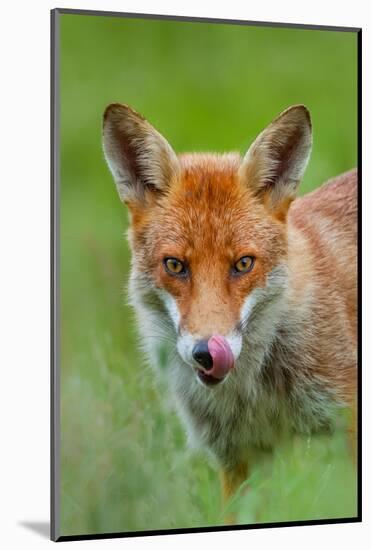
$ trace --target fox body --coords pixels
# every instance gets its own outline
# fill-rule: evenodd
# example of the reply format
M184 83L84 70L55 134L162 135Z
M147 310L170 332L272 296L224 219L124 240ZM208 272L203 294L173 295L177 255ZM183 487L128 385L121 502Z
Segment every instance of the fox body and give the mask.
M154 366L165 359L164 371L191 443L205 448L215 456L224 471L224 488L227 498L247 476L249 464L257 452L272 449L279 440L294 433L309 434L331 429L341 407L350 406L355 414L356 392L356 195L356 171L341 175L305 197L294 199L309 157L312 139L310 116L306 108L300 105L287 109L260 134L243 157L238 154L194 154L176 155L166 140L142 117L127 106L114 104L107 108L104 118L104 151L122 200L130 209L129 240L132 252L132 267L129 292L150 361Z

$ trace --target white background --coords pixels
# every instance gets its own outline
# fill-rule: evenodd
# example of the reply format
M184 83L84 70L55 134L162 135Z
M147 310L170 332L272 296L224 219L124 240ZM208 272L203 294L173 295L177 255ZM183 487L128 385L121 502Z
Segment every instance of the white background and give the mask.
M0 278L1 344L0 348L1 390L0 545L4 548L38 548L53 544L47 537L26 526L27 522L47 524L49 516L49 179L49 10L55 7L94 9L299 23L363 27L364 86L363 97L371 100L370 70L366 71L366 64L370 65L370 17L367 12L368 1L316 1L304 2L281 0L251 2L228 0L217 5L210 0L135 1L94 0L61 2L59 6L47 0L8 2L1 6L0 52L1 60L1 102L0 137L1 141L0 210L1 261ZM124 546L129 549L186 547L203 548L208 545L218 548L225 546L285 549L296 548L366 548L367 533L370 539L370 477L369 458L371 425L369 400L370 390L370 301L367 244L371 241L368 205L371 199L370 186L370 139L370 101L364 101L363 111L364 129L363 162L364 167L363 200L365 224L364 231L364 324L365 346L363 358L364 434L364 524L357 524L256 530L227 533L198 534L68 543L70 548L85 547L98 548Z

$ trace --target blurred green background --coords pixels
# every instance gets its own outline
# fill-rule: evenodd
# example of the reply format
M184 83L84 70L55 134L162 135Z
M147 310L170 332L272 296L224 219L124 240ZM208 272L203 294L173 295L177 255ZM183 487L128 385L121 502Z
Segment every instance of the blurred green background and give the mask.
M61 535L122 531L164 529L219 525L224 522L217 473L203 455L191 455L182 429L168 402L165 386L156 383L151 370L144 366L131 311L125 304L124 284L129 271L130 257L124 234L127 226L127 214L119 199L103 158L101 143L101 116L107 104L118 101L132 105L166 136L176 151L245 151L258 132L289 104L305 103L312 113L315 148L300 192L307 192L333 176L356 165L356 76L357 36L353 33L118 18L61 14L61 322ZM332 437L297 440L276 450L272 463L261 464L248 481L248 495L237 497L233 503L239 522L247 523L347 517L356 515L355 475L341 431Z

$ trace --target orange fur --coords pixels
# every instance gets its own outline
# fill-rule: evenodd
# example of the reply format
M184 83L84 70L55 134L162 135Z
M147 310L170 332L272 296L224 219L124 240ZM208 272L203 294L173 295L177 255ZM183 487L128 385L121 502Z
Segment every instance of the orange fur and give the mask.
M232 498L241 485L248 477L248 467L246 463L240 463L231 470L221 470L221 482L222 492L224 504L229 504ZM235 516L233 513L229 513L226 517L226 522L229 524L235 524Z
M134 214L132 230L132 242L134 247L141 247L142 266L145 270L149 257L154 268L153 275L157 285L165 289L176 298L182 318L182 327L203 337L216 332L223 334L238 322L240 309L244 298L254 287L264 285L266 275L286 252L284 246L286 239L285 230L281 223L277 223L273 215L266 216L266 210L238 178L235 171L239 164L238 156L185 155L180 158L181 177L151 209L142 211L142 216ZM168 276L163 270L161 259L167 256L181 258L193 266L193 281L186 282ZM252 255L258 258L250 277L232 281L226 275L229 265L244 255ZM151 229L151 239L142 247L142 238L149 225ZM220 230L234 225L234 234Z

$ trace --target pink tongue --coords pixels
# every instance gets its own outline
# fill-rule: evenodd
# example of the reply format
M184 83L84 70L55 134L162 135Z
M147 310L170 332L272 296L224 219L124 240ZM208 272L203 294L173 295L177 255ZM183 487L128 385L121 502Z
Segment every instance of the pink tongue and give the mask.
M208 348L209 352L212 357L213 361L212 369L208 370L207 374L219 379L224 378L227 374L234 366L234 357L231 349L226 339L219 335L214 335L209 339L208 344Z

